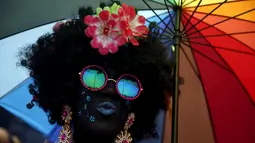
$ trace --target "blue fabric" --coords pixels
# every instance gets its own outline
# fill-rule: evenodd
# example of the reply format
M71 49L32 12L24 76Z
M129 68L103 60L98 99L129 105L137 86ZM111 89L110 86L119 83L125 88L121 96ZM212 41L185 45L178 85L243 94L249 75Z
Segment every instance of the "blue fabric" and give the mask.
M15 88L0 99L0 106L1 106L16 116L24 121L30 125L35 129L42 133L42 134L47 136L52 130L56 125L51 125L48 121L48 119L46 113L36 105L31 109L27 109L26 104L30 102L32 98L28 91L28 87L32 80L33 79L29 78Z

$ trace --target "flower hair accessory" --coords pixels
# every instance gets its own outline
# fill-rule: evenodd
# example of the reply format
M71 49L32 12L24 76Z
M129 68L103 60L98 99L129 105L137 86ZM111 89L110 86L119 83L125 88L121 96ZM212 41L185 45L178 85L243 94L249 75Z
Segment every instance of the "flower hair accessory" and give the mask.
M145 25L145 21L146 21L145 17L137 15L134 7L123 4L121 6L115 3L111 7L97 8L95 15L89 15L84 18L84 22L87 26L85 33L87 37L93 38L90 43L92 47L99 50L100 54L105 55L109 53L115 53L118 51L118 47L124 45L130 41L133 45L138 46L139 44L136 38L142 37L146 37L148 33L148 29Z

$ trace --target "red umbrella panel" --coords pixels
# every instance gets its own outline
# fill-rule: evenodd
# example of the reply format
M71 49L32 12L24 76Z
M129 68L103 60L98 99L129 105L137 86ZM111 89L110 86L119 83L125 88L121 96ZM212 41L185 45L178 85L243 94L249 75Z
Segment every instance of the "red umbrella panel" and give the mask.
M255 0L183 0L181 4L181 20L180 24L181 38L179 61L179 75L184 78L184 84L180 86L179 108L178 129L178 143L255 143L254 133L255 127ZM175 29L173 27L172 34L164 31L160 33L164 37L160 37L165 45L166 39L169 38L173 45ZM178 23L173 16L172 18L175 22L168 24L165 20L164 26L160 26L160 29L170 29ZM165 4L168 0L152 0ZM167 8L170 12L176 11L168 5ZM170 5L174 6L173 1Z
M229 3L224 4L216 10L216 14L212 13L210 14L202 12L203 10L207 10L211 11L221 4L217 4L198 7L196 12L183 9L181 18L183 35L182 39L181 50L182 58L186 58L186 62L188 62L192 70L185 69L187 64L180 65L180 76L185 76L187 82L191 74L187 74L184 72L193 72L196 79L189 80L193 84L195 84L197 79L202 86L191 89L194 85L185 85L183 86L185 92L185 86L190 86L188 89L193 96L204 96L206 104L208 112L207 118L210 118L210 124L204 122L203 126L197 128L203 128L206 126L212 126L212 131L204 130L203 134L209 138L203 142L232 143L251 143L255 142L254 134L255 124L255 87L255 41L255 29L254 16L253 21L245 19L235 18L244 15L254 11L255 1L245 2L251 6L243 7L238 9L238 4L245 3L243 2ZM228 6L232 4L232 8L236 7L236 11L230 16L220 15L221 11L225 11ZM189 125L196 129L199 124L194 125ZM180 122L180 127L185 125L181 122ZM185 59L180 59L180 61L185 61ZM213 137L208 136L210 133ZM193 100L190 98L189 102ZM196 110L192 112L195 114ZM187 140L186 142L191 142Z
M255 53L244 44L230 36L231 35L224 34L218 29L211 27L204 31L198 32L198 29L193 27L187 34L187 38L182 40L181 49L181 53L182 55L180 61L186 61L186 63L181 62L180 69L180 76L184 76L185 82L182 88L183 88L182 93L186 90L196 98L195 96L201 96L205 98L206 107L202 105L192 105L199 108L203 107L208 109L208 117L211 122L206 124L212 126L213 135L217 143L241 142L250 143L255 142L255 138L253 138L253 131L255 128L255 108L253 99L247 90L245 85L242 82L242 80L252 83L255 81L252 71L255 71L255 66L251 66L255 61ZM210 26L204 22L200 22L196 27L203 28ZM192 18L186 28L192 28L192 22L198 22L198 19ZM183 25L187 24L188 20L185 13L182 18ZM206 32L208 34L222 35L220 36L205 36ZM187 71L187 63L189 63L191 69ZM204 124L206 119L204 118L200 118ZM185 125L180 121L180 127ZM196 87L192 84L201 85L201 86ZM184 110L183 112L187 112L187 106ZM193 32L197 32L192 35L188 35ZM192 128L197 128L198 124L197 124ZM204 125L199 127L204 129L205 125ZM244 48L244 51L240 50L239 48ZM193 72L193 74L187 73L185 72ZM194 101L193 103L198 103L198 101ZM188 102L192 102L191 98ZM209 130L205 130L203 134ZM194 117L194 120L199 118ZM194 109L195 107L189 107ZM201 115L201 109L199 109ZM180 120L182 117L180 114Z

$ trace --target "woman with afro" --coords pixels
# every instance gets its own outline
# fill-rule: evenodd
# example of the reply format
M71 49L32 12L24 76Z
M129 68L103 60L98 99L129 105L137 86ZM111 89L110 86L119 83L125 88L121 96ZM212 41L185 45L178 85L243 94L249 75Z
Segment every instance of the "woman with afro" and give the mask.
M37 103L48 114L50 123L56 122L62 126L57 143L98 143L102 142L107 143L132 143L137 142L147 137L153 138L158 136L155 132L155 119L159 111L167 108L166 96L171 94L173 81L171 77L172 73L172 66L169 56L169 50L161 45L157 38L151 29L149 30L144 26L145 18L137 15L134 7L123 4L121 5L111 3L110 5L101 4L99 8L94 12L91 7L79 9L79 18L72 19L65 22L59 22L53 27L54 32L50 34L46 34L40 37L36 43L25 48L21 53L21 65L27 68L34 81L29 87L29 91L33 96L33 101Z

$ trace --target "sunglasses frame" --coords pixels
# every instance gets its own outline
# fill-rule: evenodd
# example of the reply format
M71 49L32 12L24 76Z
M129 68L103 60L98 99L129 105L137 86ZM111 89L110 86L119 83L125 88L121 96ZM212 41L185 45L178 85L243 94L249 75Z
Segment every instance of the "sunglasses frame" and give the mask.
M131 74L122 74L117 80L111 79L109 79L107 74L105 70L100 66L94 65L90 65L85 67L84 67L80 73L79 72L80 78L80 80L83 86L89 90L92 91L99 91L101 90L106 86L109 81L114 81L115 83L115 89L119 95L120 96L125 99L128 100L133 100L139 97L141 93L143 90L140 80L135 76ZM87 69L92 68L93 68L93 67L101 69L105 76L105 82L103 86L97 89L94 89L89 87L84 83L83 78L84 73ZM118 88L118 84L119 82L124 76L128 76L133 78L137 81L139 88L139 90L136 96L134 97L128 97L124 96L119 92Z

